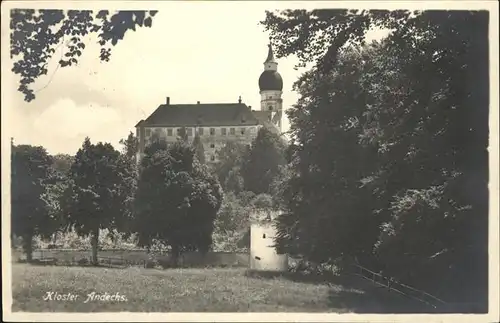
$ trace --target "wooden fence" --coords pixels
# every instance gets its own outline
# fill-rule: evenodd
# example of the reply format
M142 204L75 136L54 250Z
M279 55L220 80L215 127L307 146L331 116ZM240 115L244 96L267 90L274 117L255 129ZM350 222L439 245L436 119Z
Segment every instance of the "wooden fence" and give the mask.
M156 262L160 265L168 266L171 258L170 254L166 253L151 255L144 250L99 250L98 255L98 260L101 265L107 265L117 267L138 266L146 266L152 262ZM248 253L223 252L210 252L204 255L197 252L187 252L180 257L179 262L181 266L196 267L218 266L227 267L247 267L249 262L249 257ZM91 255L91 250L46 249L41 249L33 251L33 260L45 263L54 263L66 265L84 265L90 263Z
M448 304L444 301L426 292L412 287L404 284L397 281L393 278L384 276L381 274L370 270L358 264L354 264L353 274L361 277L368 280L377 285L383 287L387 288L389 291L393 291L423 303L435 309L442 309L446 308Z

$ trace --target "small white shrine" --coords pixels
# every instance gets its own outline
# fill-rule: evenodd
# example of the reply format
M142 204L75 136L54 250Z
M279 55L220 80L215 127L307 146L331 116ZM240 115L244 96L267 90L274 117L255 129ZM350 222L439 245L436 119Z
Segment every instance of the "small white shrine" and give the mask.
M274 239L276 234L276 230L273 223L276 221L277 212L262 212L257 211L251 216L250 237L250 270L261 271L270 271L283 272L288 270L288 256L285 254L278 254L274 245Z

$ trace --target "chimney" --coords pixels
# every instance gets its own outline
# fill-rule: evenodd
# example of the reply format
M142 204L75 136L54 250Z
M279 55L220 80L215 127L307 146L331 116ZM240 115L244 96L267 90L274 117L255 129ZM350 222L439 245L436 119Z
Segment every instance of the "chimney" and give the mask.
M166 105L170 105L170 97L167 97L166 100Z
M197 104L200 104L200 101L197 101Z
M248 106L249 110L252 110L252 107L250 106Z

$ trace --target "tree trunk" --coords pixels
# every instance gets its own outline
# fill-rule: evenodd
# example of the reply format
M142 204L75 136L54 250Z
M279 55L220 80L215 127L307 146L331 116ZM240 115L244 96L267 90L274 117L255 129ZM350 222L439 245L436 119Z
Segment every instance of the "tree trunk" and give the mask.
M24 236L23 239L24 250L26 254L26 259L28 263L31 263L33 259L32 260L33 246L33 235L29 234L28 234Z
M174 267L178 267L179 262L180 250L179 246L175 245L173 245L172 248L172 259L171 257L172 262L172 266Z
M97 266L98 264L98 251L99 233L99 228L92 233L91 241L92 253L92 265Z

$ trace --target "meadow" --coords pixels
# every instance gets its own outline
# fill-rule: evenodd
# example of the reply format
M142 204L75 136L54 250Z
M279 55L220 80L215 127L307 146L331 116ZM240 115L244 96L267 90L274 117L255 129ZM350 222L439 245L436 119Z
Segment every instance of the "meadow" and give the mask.
M123 268L46 266L15 263L12 265L13 311L36 312L117 312L121 311L138 312L303 312L371 313L418 312L427 310L422 305L401 296L373 286L368 282L349 276L338 276L327 282L314 282L282 276L270 277L248 276L244 268L174 269L161 270L136 267ZM105 295L101 300L95 297L87 302L88 294ZM75 295L65 300L57 300L57 295ZM51 299L45 299L51 291ZM118 293L118 297L110 298Z

